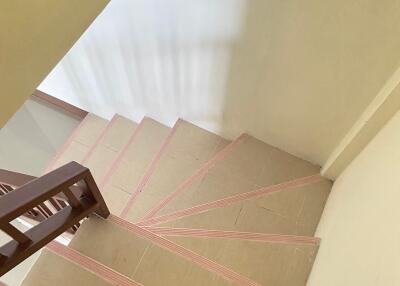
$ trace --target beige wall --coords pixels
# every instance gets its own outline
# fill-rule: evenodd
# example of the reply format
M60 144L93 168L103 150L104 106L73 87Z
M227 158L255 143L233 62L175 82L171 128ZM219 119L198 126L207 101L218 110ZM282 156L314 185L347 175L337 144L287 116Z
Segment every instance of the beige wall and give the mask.
M356 285L369 286L383 286L400 285L400 206L400 110L339 177L335 182L329 199L316 234L322 238L322 243L307 286L352 286Z
M0 98L0 128L22 104L69 49L110 0L87 0L83 1L77 0L37 0L33 1L17 0L2 0L0 4L0 82L1 89Z

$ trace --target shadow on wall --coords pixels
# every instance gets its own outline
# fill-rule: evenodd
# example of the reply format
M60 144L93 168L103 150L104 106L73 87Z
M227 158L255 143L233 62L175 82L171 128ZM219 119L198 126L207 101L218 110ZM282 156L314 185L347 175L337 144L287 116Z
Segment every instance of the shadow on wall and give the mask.
M138 122L145 114L171 126L178 116L231 139L245 132L289 152L322 165L332 151L399 64L400 32L400 9L396 0L385 0L384 4L372 1L327 1L209 0L184 1L180 0L113 0L101 15L41 85L39 89L96 114L109 118L117 112Z

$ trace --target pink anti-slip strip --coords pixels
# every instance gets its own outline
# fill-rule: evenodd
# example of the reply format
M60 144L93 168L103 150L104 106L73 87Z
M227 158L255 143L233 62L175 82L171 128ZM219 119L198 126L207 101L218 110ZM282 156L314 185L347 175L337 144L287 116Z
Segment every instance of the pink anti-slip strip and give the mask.
M318 174L310 176L304 177L293 180L270 186L265 187L257 190L239 194L227 197L222 199L181 210L168 214L150 219L139 223L136 225L143 226L149 226L158 224L179 219L183 217L190 216L196 214L202 213L208 211L212 209L221 208L229 205L247 200L261 196L271 193L284 190L307 185L321 181L323 178Z
M133 132L126 145L121 149L119 153L104 177L103 178L99 185L100 189L103 189L109 181L112 175L119 166L121 164L122 160L137 136L142 128L144 123L143 118L140 123L136 127Z
M110 221L139 236L146 239L159 246L173 253L198 265L203 268L220 276L225 279L233 282L243 286L262 286L258 283L242 275L237 273L230 269L213 261L198 254L181 246L174 243L162 237L147 230L120 218L113 215L112 214L109 218Z
M97 138L95 142L91 147L82 160L81 164L83 165L86 164L89 159L93 153L96 148L107 133L112 127L116 122L118 118L118 115L114 115L110 122L107 125L102 131L98 138Z
M129 211L132 207L136 201L139 195L142 191L148 182L151 176L154 172L160 160L166 149L170 143L177 129L180 124L180 120L178 120L164 141L161 147L146 170L138 185L132 193L126 205L122 211L119 217L125 218Z
M70 145L77 136L81 130L87 123L89 119L90 115L89 114L85 116L85 117L80 123L76 129L75 129L67 140L62 146L57 153L52 159L48 165L43 173L44 175L53 169L55 164L59 159L65 152Z
M58 255L74 263L91 272L95 274L114 285L125 286L142 286L142 284L138 283L127 277L102 264L91 258L84 255L79 252L61 244L54 241L46 245L46 248Z
M258 241L273 243L290 244L313 245L319 245L321 238L304 236L289 235L277 234L255 233L249 232L227 231L216 230L198 229L179 228L159 227L144 227L144 229L148 230L156 234L164 236L180 236L214 238L223 238L238 239Z
M241 142L249 136L246 134L242 134L241 136L232 142L222 150L215 155L212 159L207 162L191 176L180 185L177 190L168 195L165 199L152 209L143 217L141 221L146 221L155 216L158 212L184 192L189 189L191 185L198 180L204 177L211 168L218 162L222 160Z

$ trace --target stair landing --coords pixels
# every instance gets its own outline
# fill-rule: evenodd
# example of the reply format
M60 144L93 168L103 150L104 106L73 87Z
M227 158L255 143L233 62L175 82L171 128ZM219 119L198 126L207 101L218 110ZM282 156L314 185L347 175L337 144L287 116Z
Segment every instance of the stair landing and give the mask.
M320 241L314 234L331 187L331 182L319 176L319 167L284 152L245 134L230 142L218 136L182 120L178 120L173 128L169 128L149 118L136 123L117 115L109 122L88 114L88 116L55 158L47 170L71 160L85 164L90 168L113 214L107 221L93 216L84 222L68 247L53 243L48 246L24 281L25 286L48 285L166 285L264 285L301 286L306 284ZM65 276L75 276L70 281Z

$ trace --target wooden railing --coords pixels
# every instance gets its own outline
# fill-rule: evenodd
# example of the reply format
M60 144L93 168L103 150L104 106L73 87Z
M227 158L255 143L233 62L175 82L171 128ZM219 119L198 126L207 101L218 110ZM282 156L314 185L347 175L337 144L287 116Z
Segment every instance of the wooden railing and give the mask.
M49 199L47 203L42 203L32 209L28 210L23 216L31 221L40 222L44 220L63 208L67 206L66 200L65 196L56 196ZM12 171L0 169L0 197L5 195L9 193L19 187L37 178L33 176L20 173ZM77 229L78 226L74 226L73 228L68 231L69 232L74 233Z
M0 247L0 277L4 274L67 230L76 225L83 219L92 213L96 213L103 218L107 218L110 213L98 188L89 170L76 162L72 162L43 176L32 180L26 180L27 182L21 186L9 191L4 195L0 197L0 229L11 237L11 241ZM56 213L52 214L35 226L25 232L20 231L11 224L13 220L35 209L42 204L46 205L57 196L62 195L65 197L66 205L58 209ZM16 179L21 180L21 177L15 178L11 176L7 178L6 171L2 170L0 173L0 181L2 185L18 185L22 182L11 181Z

